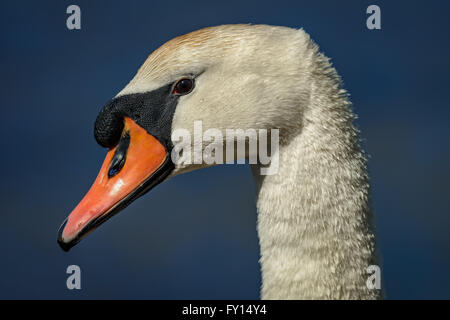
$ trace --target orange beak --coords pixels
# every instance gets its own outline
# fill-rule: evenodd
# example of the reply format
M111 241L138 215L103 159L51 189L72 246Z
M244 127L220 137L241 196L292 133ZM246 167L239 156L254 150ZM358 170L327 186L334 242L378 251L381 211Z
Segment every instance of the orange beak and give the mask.
M124 121L124 128L119 143L108 152L98 175L87 194L65 220L58 231L58 242L63 250L67 251L85 236L111 217L123 209L134 200L148 191L167 177L170 173L173 167L166 149L160 142L132 120L126 117Z

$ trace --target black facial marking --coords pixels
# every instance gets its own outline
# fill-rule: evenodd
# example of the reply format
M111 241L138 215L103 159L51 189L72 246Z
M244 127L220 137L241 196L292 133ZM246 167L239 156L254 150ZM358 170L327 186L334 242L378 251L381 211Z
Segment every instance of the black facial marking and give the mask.
M128 133L127 133L121 137L116 149L115 153L111 161L110 167L108 173L108 177L111 178L117 174L118 173L119 173L125 163L128 149L130 141L130 137Z
M165 146L169 153L173 147L170 139L172 119L175 111L179 96L172 94L172 90L173 84L169 84L158 89L145 93L131 94L118 97L113 100L103 107L96 120L94 131L95 138L100 145L109 148L114 147L120 140L124 124L123 117L129 117Z

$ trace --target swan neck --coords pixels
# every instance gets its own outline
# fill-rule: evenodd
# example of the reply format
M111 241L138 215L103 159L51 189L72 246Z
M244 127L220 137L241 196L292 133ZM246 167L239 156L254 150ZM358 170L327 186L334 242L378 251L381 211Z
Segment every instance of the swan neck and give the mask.
M379 290L369 289L366 283L370 275L367 269L370 265L376 265L375 252L375 239L369 202L369 185L366 169L366 159L359 146L358 133L352 125L353 116L344 97L338 104L330 102L327 109L319 106L305 111L302 129L287 142L282 143L279 149L279 169L277 175L259 176L259 168L255 164L252 168L257 186L258 231L260 240L262 281L261 295L263 299L375 299L380 297ZM324 125L322 118L330 119L330 111L339 113L331 119L342 119Z

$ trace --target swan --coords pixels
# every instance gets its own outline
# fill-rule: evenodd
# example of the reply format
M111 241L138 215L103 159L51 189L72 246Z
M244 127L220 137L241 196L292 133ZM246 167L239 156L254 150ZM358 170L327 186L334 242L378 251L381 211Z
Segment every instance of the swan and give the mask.
M95 123L94 136L100 145L109 149L99 173L90 190L62 224L58 232L58 244L66 251L105 221L156 185L181 173L205 167L211 164L172 161L170 154L175 144L172 133L179 129L192 132L194 121L202 121L203 130L218 128L266 129L279 128L279 144L276 150L279 162L276 174L261 175L262 164L251 164L257 188L257 229L260 243L262 283L261 299L379 299L381 292L366 285L368 266L377 264L376 243L372 211L369 204L369 180L366 167L366 157L360 146L359 133L353 123L355 118L347 93L342 87L340 78L328 59L303 29L263 25L223 25L198 30L170 40L151 54L128 85L101 109ZM196 148L192 141L191 153L202 152L204 147Z

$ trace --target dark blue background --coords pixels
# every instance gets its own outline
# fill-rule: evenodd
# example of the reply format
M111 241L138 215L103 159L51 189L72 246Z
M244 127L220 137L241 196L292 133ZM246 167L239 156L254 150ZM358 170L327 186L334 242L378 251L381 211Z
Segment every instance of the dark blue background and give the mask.
M254 186L248 165L221 166L182 175L158 187L92 234L69 253L63 253L56 243L56 229L87 190L97 173L105 153L93 140L93 123L100 107L124 87L150 53L170 38L202 27L227 23L261 23L304 28L333 61L351 95L367 150L371 154L370 169L380 248L383 256L383 278L388 298L450 298L450 226L449 185L450 178L449 69L448 17L450 6L444 1L239 1L76 1L2 1L0 5L1 42L0 63L1 112L0 269L0 298L258 298L260 283ZM369 31L365 25L367 5L376 3L382 9L382 31ZM82 13L82 30L70 32L66 27L66 7L71 4L80 5ZM67 291L65 269L70 264L80 265L82 272L82 290Z

